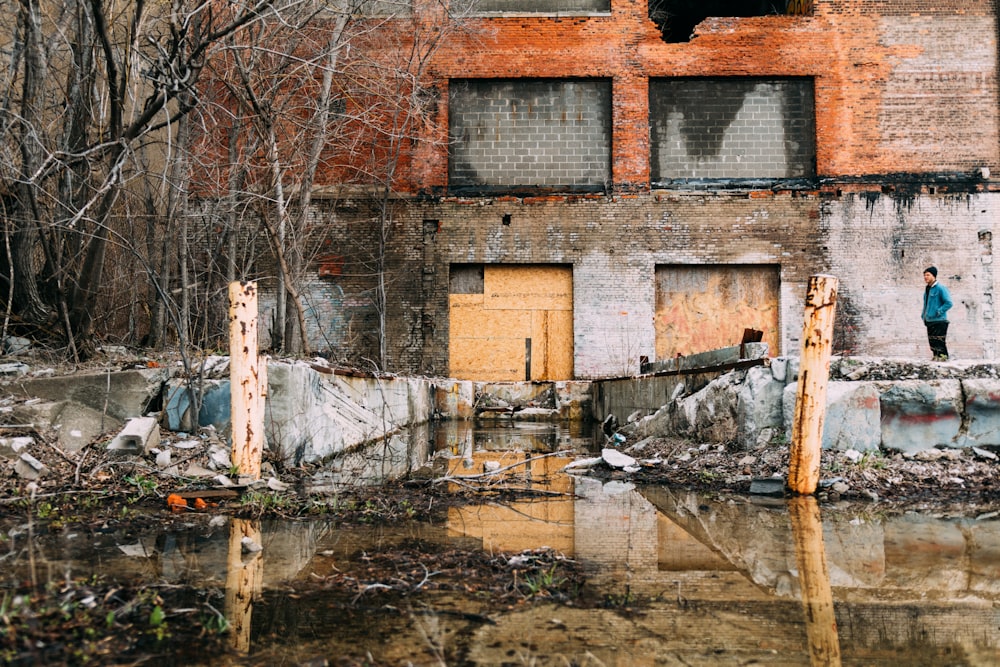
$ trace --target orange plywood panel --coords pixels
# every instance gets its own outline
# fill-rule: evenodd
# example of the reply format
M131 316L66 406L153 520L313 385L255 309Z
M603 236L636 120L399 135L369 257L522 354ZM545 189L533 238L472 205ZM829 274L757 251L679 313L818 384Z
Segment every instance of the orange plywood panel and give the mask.
M455 378L498 382L521 381L525 380L525 343L523 338L452 338L449 345L450 363L450 375Z
M482 307L482 295L450 295L450 324L452 341L458 338L472 338L479 339L495 337L525 338L531 335L531 311L506 310L502 311L487 310ZM473 304L470 296L479 298L479 304Z
M532 340L531 371L532 380L548 380L570 378L573 374L573 311L557 310L533 311L532 318L531 336Z
M572 310L572 268L567 266L517 265L498 265L485 267L484 277L485 307L491 309L555 310Z
M745 328L762 330L772 356L780 354L779 340L779 308L780 268L772 265L701 265L697 266L663 266L656 269L656 286L655 347L658 360L740 344Z
M450 375L455 378L485 381L522 381L526 379L526 340L531 339L531 357L530 380L564 380L573 378L572 267L520 265L516 266L485 266L484 271L484 294L450 294Z

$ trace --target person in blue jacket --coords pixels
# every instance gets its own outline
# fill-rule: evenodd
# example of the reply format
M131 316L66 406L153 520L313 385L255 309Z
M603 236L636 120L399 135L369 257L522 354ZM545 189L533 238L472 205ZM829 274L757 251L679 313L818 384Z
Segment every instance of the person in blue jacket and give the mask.
M937 267L929 266L923 273L925 288L923 303L922 318L927 330L928 340L934 361L947 361L949 357L946 342L946 338L949 322L947 318L947 311L953 306L948 289L937 280Z

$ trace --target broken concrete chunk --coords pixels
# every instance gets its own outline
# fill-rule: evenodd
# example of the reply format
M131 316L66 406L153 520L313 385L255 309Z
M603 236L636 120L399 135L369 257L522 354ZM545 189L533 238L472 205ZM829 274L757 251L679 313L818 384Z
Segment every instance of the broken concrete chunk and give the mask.
M584 469L590 468L598 464L604 460L600 457L591 457L593 458L578 459L564 466L563 470Z
M216 470L224 470L228 471L232 465L229 450L219 445L211 445L209 452L209 466Z
M160 435L159 426L155 418L149 417L131 418L117 437L114 438L108 447L109 452L130 455L143 455L158 447L160 442ZM167 453L168 463L169 465L169 453Z
M244 536L241 540L241 545L243 553L256 553L263 550L263 546L258 543L248 536Z
M156 456L156 466L162 470L169 468L171 464L171 455L169 450L164 450L159 452Z
M282 482L276 478L270 477L272 478L267 479L267 487L271 490L280 492L289 489L289 484Z
M19 362L14 362L12 363L8 363L0 364L0 376L22 376L28 374L29 368L26 364Z
M617 450L609 448L602 449L602 457L606 464L614 468L624 468L638 465L636 459Z
M15 473L23 479L30 480L36 480L43 476L47 471L46 467L40 461L29 454L23 453L16 462L15 467Z
M27 436L18 436L20 437L0 438L0 458L4 458L10 460L17 458L24 450L34 444L34 438Z
M220 486L225 487L231 487L235 485L234 483L228 476L219 474L212 479Z
M997 460L997 455L990 451L977 447L972 447L972 451L978 458L988 460Z

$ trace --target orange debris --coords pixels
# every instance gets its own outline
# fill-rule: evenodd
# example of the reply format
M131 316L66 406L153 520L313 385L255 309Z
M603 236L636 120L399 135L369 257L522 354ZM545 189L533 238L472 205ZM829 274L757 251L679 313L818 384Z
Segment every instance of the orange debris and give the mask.
M176 494L170 494L167 498L167 504L169 509L174 512L179 512L187 508L187 500Z

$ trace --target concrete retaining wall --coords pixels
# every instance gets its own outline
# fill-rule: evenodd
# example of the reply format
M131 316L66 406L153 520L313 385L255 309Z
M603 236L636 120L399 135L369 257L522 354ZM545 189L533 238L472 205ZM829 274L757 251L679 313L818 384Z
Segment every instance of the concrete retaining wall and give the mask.
M832 359L822 439L823 448L911 452L942 447L1000 447L1000 364L972 362L935 363L906 360L851 357ZM768 367L734 371L720 376L694 393L676 392L661 408L626 425L622 431L636 439L653 436L675 436L713 442L735 442L746 448L790 439L797 393L797 358L771 359ZM625 398L616 401L609 393L627 391L620 381L605 383L595 382L595 396L605 396L604 405L625 405ZM644 378L630 380L641 385Z

